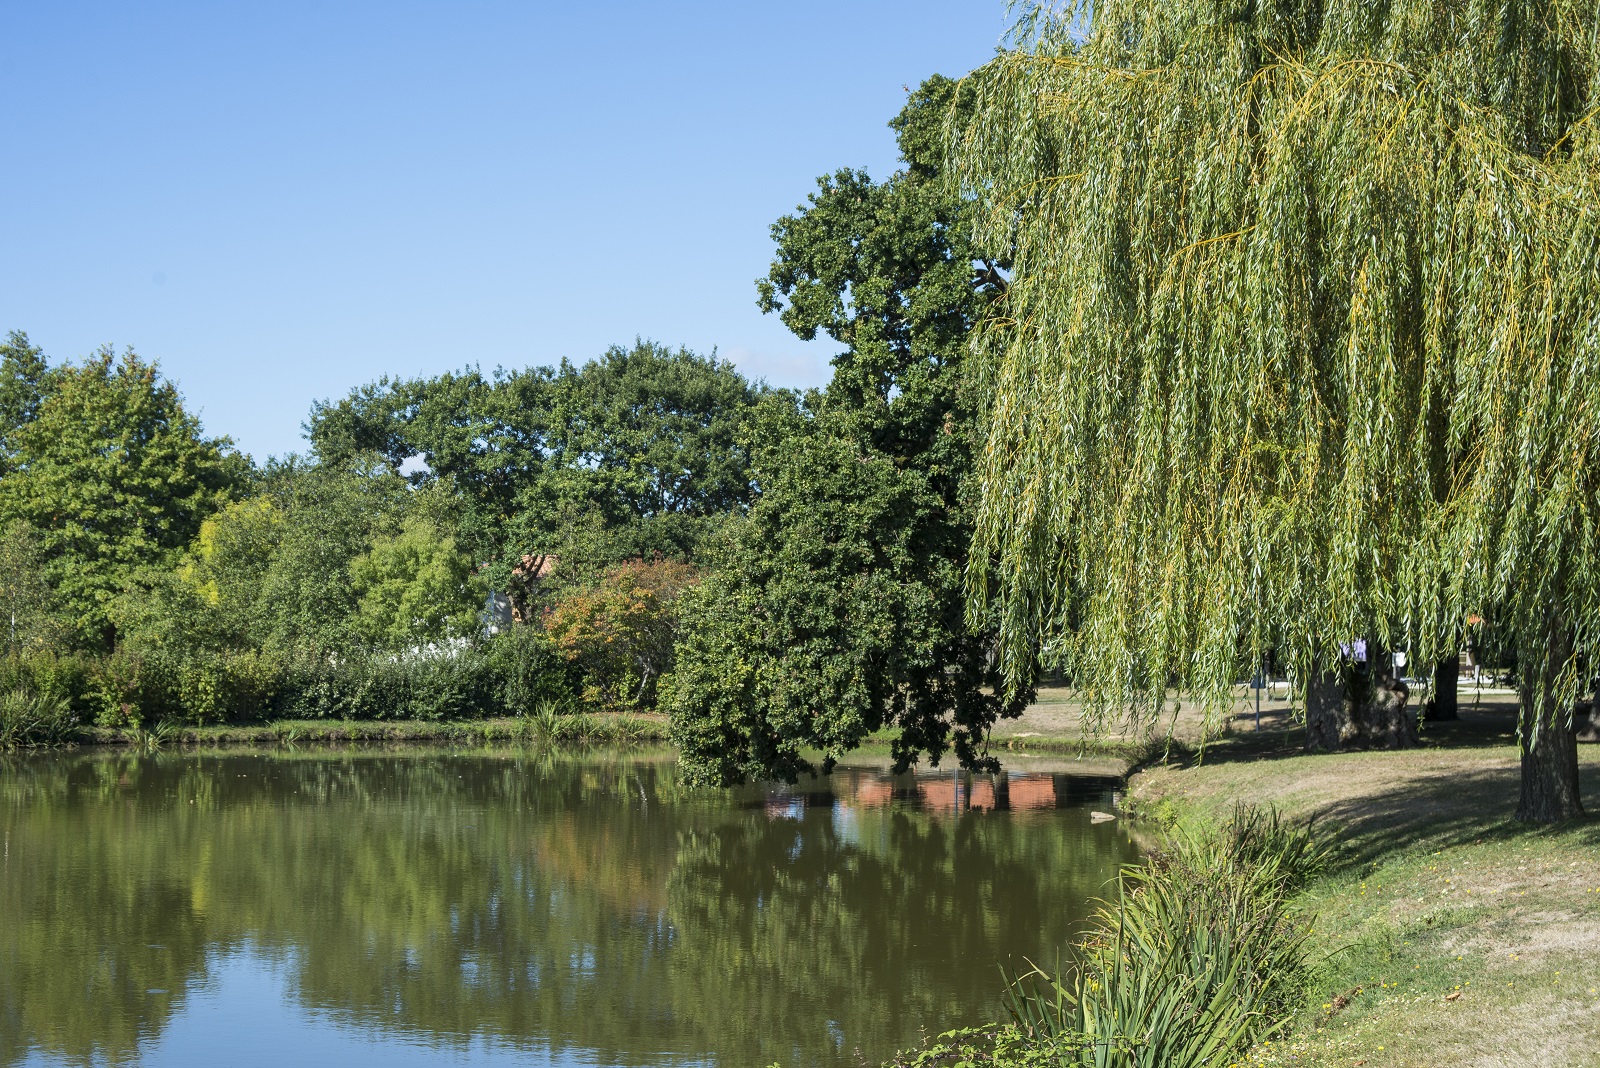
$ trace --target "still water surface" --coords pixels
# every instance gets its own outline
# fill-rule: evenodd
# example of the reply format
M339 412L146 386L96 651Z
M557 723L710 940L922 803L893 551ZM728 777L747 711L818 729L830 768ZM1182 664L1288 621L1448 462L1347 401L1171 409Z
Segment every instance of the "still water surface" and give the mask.
M991 1018L998 1012L999 964L1054 960L1111 874L1137 852L1118 824L1090 825L1088 809L1107 804L1110 780L1037 772L959 782L951 773L892 778L874 767L843 767L827 780L725 794L680 789L669 758L647 753L562 756L452 751L193 755L62 754L0 760L0 1065L585 1065L824 1066L874 1064L933 1029Z

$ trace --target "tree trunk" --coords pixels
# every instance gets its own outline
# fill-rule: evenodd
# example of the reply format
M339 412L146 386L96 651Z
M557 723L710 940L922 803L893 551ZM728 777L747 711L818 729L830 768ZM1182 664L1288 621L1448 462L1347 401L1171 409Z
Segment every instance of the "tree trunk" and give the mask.
M1339 671L1320 671L1314 673L1308 681L1306 691L1306 718L1307 726L1306 751L1314 753L1338 751L1342 747L1349 728L1349 716L1345 698L1345 686Z
M1552 823L1583 817L1584 812L1579 793L1576 731L1552 701L1541 702L1545 721L1539 725L1531 743L1524 741L1521 758L1521 783L1517 819L1525 822ZM1522 728L1525 736L1530 733L1531 719L1525 697Z
M1305 747L1308 752L1335 752L1340 750L1378 748L1392 749L1416 747L1418 741L1415 716L1407 710L1409 690L1394 676L1386 650L1377 650L1365 666L1344 663L1339 670L1314 673L1307 683L1307 735Z
M1577 740L1581 742L1600 742L1600 678L1596 678L1594 693L1585 708L1581 701L1579 721L1575 724Z
M1524 822L1553 823L1579 818L1584 814L1579 791L1576 727L1571 709L1561 707L1554 692L1556 681L1570 654L1571 635L1564 626L1552 627L1548 647L1521 658L1521 710L1519 718L1519 737L1521 752L1521 780L1517 819Z
M1434 665L1432 692L1423 709L1423 719L1430 722L1459 720L1459 656L1452 656L1447 659L1442 659Z

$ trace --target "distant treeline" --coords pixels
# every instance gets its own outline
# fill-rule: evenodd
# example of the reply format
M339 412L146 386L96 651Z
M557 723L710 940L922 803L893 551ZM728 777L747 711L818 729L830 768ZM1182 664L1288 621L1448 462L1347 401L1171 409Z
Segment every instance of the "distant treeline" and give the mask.
M270 715L434 718L522 711L535 699L584 696L608 705L648 706L671 649L670 613L679 591L693 580L710 534L752 499L750 465L742 442L759 419L796 411L795 397L750 384L726 362L642 343L577 367L380 382L311 411L312 456L255 464L224 439L206 439L172 384L132 352L50 367L22 333L13 333L0 353L4 414L0 515L6 531L3 566L10 687L58 690L102 726L172 718L199 722ZM505 613L485 612L493 591L505 594ZM606 644L618 648L597 659L585 654Z

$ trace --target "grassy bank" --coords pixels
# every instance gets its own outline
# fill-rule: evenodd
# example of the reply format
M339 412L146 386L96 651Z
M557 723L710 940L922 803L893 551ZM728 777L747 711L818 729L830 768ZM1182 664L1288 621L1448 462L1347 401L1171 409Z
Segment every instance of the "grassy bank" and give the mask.
M1312 985L1288 1035L1252 1050L1246 1063L1264 1065L1477 1066L1600 1064L1600 819L1557 828L1531 828L1513 822L1519 759L1509 740L1510 709L1489 704L1465 710L1461 723L1428 726L1423 750L1307 756L1298 752L1298 733L1287 728L1237 733L1208 748L1203 761L1149 768L1134 775L1127 798L1134 810L1167 823L1201 828L1218 826L1240 801L1272 805L1289 818L1317 817L1332 851L1330 863L1293 901L1302 915L1315 915ZM1600 814L1600 745L1581 748L1585 806Z
M430 721L404 720L276 720L258 724L209 726L175 726L144 729L90 727L78 730L68 740L81 745L253 745L361 742L404 742L465 743L530 741L655 743L666 741L667 720L661 716L624 713L579 713L556 716L544 721L531 717Z

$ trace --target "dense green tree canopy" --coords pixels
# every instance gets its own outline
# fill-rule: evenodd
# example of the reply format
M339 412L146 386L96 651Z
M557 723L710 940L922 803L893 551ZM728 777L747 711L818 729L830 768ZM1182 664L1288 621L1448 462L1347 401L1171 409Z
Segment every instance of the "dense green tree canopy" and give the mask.
M43 558L37 537L29 524L13 521L0 528L0 637L7 655L52 649L64 635L64 628L55 594L45 579L42 569Z
M455 539L424 516L408 518L398 533L375 538L370 549L350 563L352 589L357 598L354 626L361 637L374 645L402 650L421 647L435 640L467 637L478 631L483 595L471 558L458 549Z
M771 227L777 251L767 277L757 281L759 304L806 341L824 332L843 345L822 404L841 429L869 446L929 471L952 502L970 464L970 428L974 396L961 387L970 327L1005 286L1004 256L982 256L971 243L971 203L950 195L943 177L942 121L957 102L957 83L936 75L919 86L893 122L905 167L878 184L863 171L844 170L818 179L818 189L797 214L783 217Z
M594 569L626 559L657 554L692 560L698 553L701 540L725 515L741 510L751 498L750 462L742 440L755 402L766 390L748 383L727 361L640 342L630 350L618 347L579 368L564 363L552 381L550 410L555 431L548 470L522 490L515 541L533 551L550 545L577 558L572 562ZM574 517L584 517L593 533L574 539Z
M204 522L176 576L210 608L208 625L220 640L234 644L246 644L259 639L268 627L260 612L264 585L282 546L288 518L284 507L273 495L261 495L234 502Z
M953 746L964 766L985 766L987 729L1006 706L985 687L992 679L982 642L965 627L960 564L967 531L947 521L944 504L925 473L900 467L888 456L864 454L855 443L822 427L800 425L775 438L756 470L764 491L746 519L729 529L727 546L710 575L683 598L684 630L665 702L673 717L673 736L691 778L725 785L758 778L793 778L810 767L801 750L819 748L828 767L883 726L897 729L892 751L902 770L924 754L936 761Z
M980 334L979 387L995 399L984 449L972 588L981 609L996 588L1008 674L1023 680L1039 647L1108 705L1142 704L1173 682L1217 694L1273 647L1302 680L1337 660L1340 641L1365 633L1428 661L1449 646L1466 614L1481 613L1525 650L1526 738L1554 737L1584 673L1600 662L1600 436L1600 128L1593 120L1600 63L1600 15L1592 3L1291 0L1246 5L1115 0L1027 12L1017 45L971 77L972 112L953 116L959 182L980 203L978 243L1015 256L1004 308ZM1524 814L1570 814L1577 806L1570 734L1557 754L1525 776Z
M685 599L678 668L667 693L676 737L691 776L720 783L772 776L792 777L806 766L801 749L818 748L831 763L881 727L895 728L894 754L899 767L954 751L963 766L987 765L986 732L1000 714L1016 714L1032 695L1026 684L1006 699L996 699L988 628L967 626L962 581L971 526L962 491L970 470L975 398L962 390L962 368L970 327L1004 285L1003 258L976 256L969 242L969 206L950 195L941 177L941 122L957 98L955 83L935 76L918 88L894 122L906 166L881 184L854 170L822 178L806 206L772 227L777 249L769 275L758 283L758 301L804 339L824 331L847 347L835 358L833 379L800 416L776 414L755 439L764 442L755 474L762 491L746 521L731 528L713 574Z
M394 471L407 470L412 484L425 485L444 479L461 498L463 532L478 551L495 552L514 513L519 492L542 473L550 461L549 397L551 372L547 369L496 373L488 378L474 368L429 378L408 380L384 378L356 389L339 401L314 404L306 429L319 462L336 468L378 456Z
M418 485L445 479L462 500L462 527L468 548L491 565L490 578L501 589L525 554L554 553L582 572L593 573L620 560L657 553L692 558L707 530L725 513L742 508L752 493L740 434L762 387L747 382L727 361L640 341L630 349L616 347L586 364L497 373L487 377L475 370L410 381L381 380L337 402L316 405L307 428L320 460L338 465L364 453L380 455L397 470L415 458L425 464L411 478Z
M35 418L47 387L48 366L42 350L32 344L24 332L12 330L0 348L0 475L5 475L12 448L11 435Z
M243 512L228 515L232 522L219 531L219 553L208 568L242 573L235 606L248 613L251 641L270 647L335 650L362 645L364 639L356 617L361 595L352 572L352 563L371 549L374 541L398 534L414 493L399 476L386 469L358 463L347 468L292 463L267 471L268 498L283 517L281 524L263 530ZM248 571L261 568L250 596ZM253 559L258 546L271 552L263 562Z
M21 423L5 435L8 468L0 479L0 519L27 522L38 538L42 574L55 593L78 640L92 645L109 644L113 637L109 605L143 568L171 567L205 518L221 506L248 475L248 461L231 452L229 440L204 438L198 421L185 410L176 388L130 351L119 359L108 348L78 366L64 366L41 378L31 370L25 340L16 335L5 357L8 395L26 398L14 408ZM43 385L37 397L28 390Z
M271 462L261 474L257 495L231 502L206 520L175 566L147 568L111 612L121 639L137 649L173 653L249 649L351 652L371 648L405 649L475 632L482 601L473 561L456 546L450 501L434 488L415 489L381 463L371 462L340 469L292 460Z

